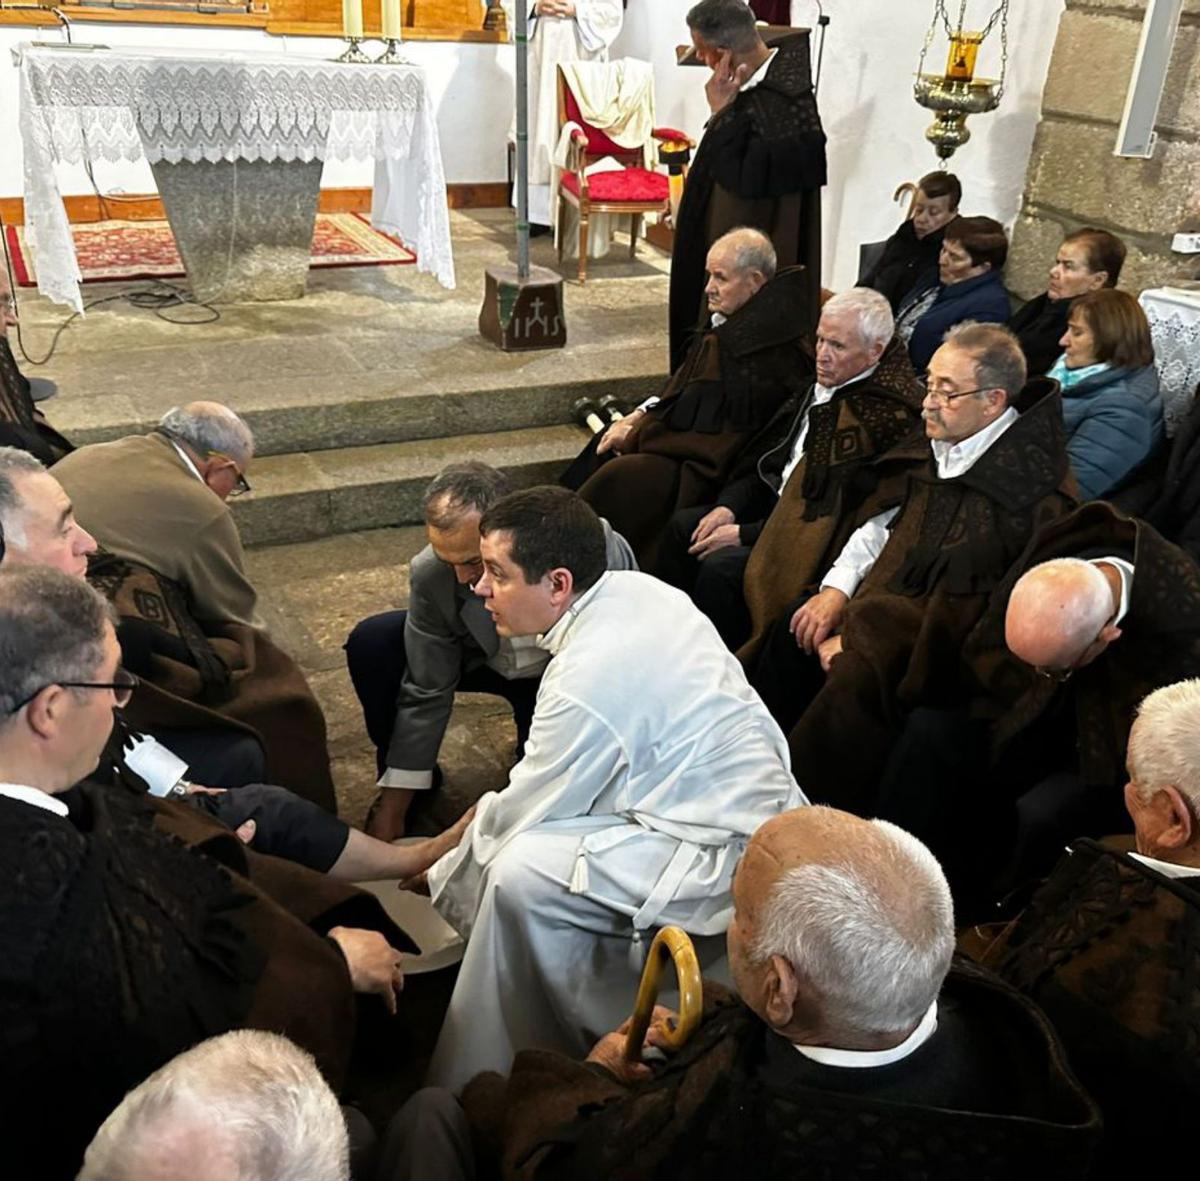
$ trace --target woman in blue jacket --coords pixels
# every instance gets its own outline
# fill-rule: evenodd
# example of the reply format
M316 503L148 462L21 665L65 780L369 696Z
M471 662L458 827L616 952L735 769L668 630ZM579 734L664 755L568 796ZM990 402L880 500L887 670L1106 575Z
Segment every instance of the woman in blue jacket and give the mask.
M1007 257L1008 243L1003 226L991 217L956 217L945 227L939 261L937 284L924 290L912 289L902 302L896 316L896 332L907 342L913 366L918 374L924 373L932 356L951 327L964 321L1005 323L1011 315L1011 305L1003 285L1001 272Z
M1100 498L1113 491L1130 472L1149 457L1164 436L1162 400L1155 366L1152 339L1145 314L1135 298L1122 291L1103 289L1075 299L1070 310L1067 329L1061 340L1064 353L1046 375L1061 384L1068 455L1079 484L1082 501Z

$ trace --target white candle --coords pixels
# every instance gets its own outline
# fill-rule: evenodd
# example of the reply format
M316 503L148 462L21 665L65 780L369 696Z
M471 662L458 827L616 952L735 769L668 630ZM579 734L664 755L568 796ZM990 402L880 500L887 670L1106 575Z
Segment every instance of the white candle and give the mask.
M362 0L342 0L343 30L343 37L363 39L363 17Z
M385 39L402 40L401 25L400 0L382 0L382 34Z

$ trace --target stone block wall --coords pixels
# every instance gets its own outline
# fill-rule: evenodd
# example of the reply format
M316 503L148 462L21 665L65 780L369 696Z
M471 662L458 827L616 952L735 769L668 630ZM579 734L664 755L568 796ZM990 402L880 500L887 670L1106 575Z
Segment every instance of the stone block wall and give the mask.
M1130 248L1121 286L1132 291L1187 278L1200 278L1200 257L1172 254L1170 239L1179 230L1200 231L1200 0L1186 0L1157 122L1158 143L1150 160L1117 158L1113 153L1146 6L1145 0L1067 0L1054 48L1028 174L1022 210L1016 224L1006 278L1012 291L1026 298L1045 289L1047 270L1064 233L1086 224L1097 225L1119 234Z

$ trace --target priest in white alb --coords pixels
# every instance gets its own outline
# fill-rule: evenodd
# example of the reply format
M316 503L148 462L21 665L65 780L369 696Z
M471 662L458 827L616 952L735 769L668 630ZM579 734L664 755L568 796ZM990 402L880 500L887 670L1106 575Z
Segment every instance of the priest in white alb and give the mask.
M576 61L606 61L610 47L621 30L623 15L623 0L523 0L529 4L529 54L528 58L529 116L529 220L536 225L551 226L554 196L552 189L553 158L559 137L557 97L557 66ZM515 5L522 0L503 0L510 31L515 33Z
M476 586L503 636L532 635L552 656L541 683L525 752L503 792L484 794L459 848L432 866L427 879L436 910L469 941L430 1071L430 1082L457 1090L480 1070L508 1071L515 1051L537 1046L583 1057L599 1035L617 1026L632 1007L645 954L658 927L675 923L694 935L702 965L719 959L732 908L731 875L749 836L767 819L806 802L790 773L786 741L715 631L684 594L643 573L606 571L604 536L598 517L573 492L546 486L512 494L497 502L480 521L484 575Z

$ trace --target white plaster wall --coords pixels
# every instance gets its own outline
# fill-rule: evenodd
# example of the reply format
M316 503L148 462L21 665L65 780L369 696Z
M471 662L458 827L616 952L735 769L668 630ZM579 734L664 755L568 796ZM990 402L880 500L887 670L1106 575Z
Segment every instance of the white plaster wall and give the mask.
M932 0L823 0L830 19L818 98L829 140L829 184L824 197L824 283L839 289L856 278L859 243L887 237L900 218L889 197L896 185L931 170L937 160L922 134L932 117L911 98L911 81L933 7ZM950 162L965 184L964 213L992 215L1011 225L1018 211L1046 73L1064 0L1011 0L1009 89L998 112L971 118L972 141ZM486 182L506 178L505 142L512 115L512 46L415 42L404 47L412 59L427 68L437 113L447 177L449 182ZM659 122L699 135L708 114L703 92L705 70L675 66L674 46L687 40L685 15L693 0L631 0L613 56L637 56L654 62ZM271 37L260 31L76 24L75 39L114 45L266 50L330 57L341 47L335 40ZM2 28L0 40L0 196L20 195L22 187L17 111L17 73L7 49L34 36L32 29ZM103 191L150 192L154 189L148 166L99 164L95 174ZM330 162L322 180L326 186L370 185L371 165ZM63 169L63 193L90 192L83 169ZM793 23L815 25L816 0L793 0ZM981 57L980 74L998 69L999 39L993 36ZM988 14L993 0L971 0L970 15ZM63 38L54 25L36 36L50 41ZM940 45L931 56L931 65L942 65Z
M505 141L512 115L513 58L511 45L413 42L405 46L406 56L426 69L435 105L448 182L486 182L506 179ZM344 43L332 39L270 36L260 30L184 28L169 29L145 25L77 24L73 27L73 40L117 47L177 47L195 50L278 52L329 59L341 51ZM23 192L22 157L18 120L18 73L9 50L21 42L34 40L65 41L61 28L55 23L42 30L6 27L0 29L0 196L18 196ZM148 164L100 163L93 169L102 192L150 193L156 190ZM321 181L325 187L371 186L373 173L371 162L328 162ZM87 194L92 188L82 167L61 167L60 182L63 194ZM370 52L383 50L376 42L367 47Z
M917 178L937 165L934 152L922 135L933 117L912 100L911 84L933 8L933 0L823 0L829 18L818 100L828 138L829 184L825 192L823 282L833 288L846 287L857 277L858 244L887 237L900 219L889 197L899 183ZM1012 0L1010 20L1010 59L1007 92L998 111L968 120L973 140L955 154L950 165L964 183L963 213L992 215L1010 226L1018 213L1047 71L1064 0ZM709 112L703 95L704 69L675 67L674 46L688 41L685 16L693 0L632 0L614 54L648 58L655 66L658 123L698 134ZM814 0L792 0L793 24L815 27L818 8ZM992 77L999 66L999 36L992 36L981 54L979 74ZM995 0L971 0L967 14L987 18ZM944 66L944 41L936 42L927 66Z

